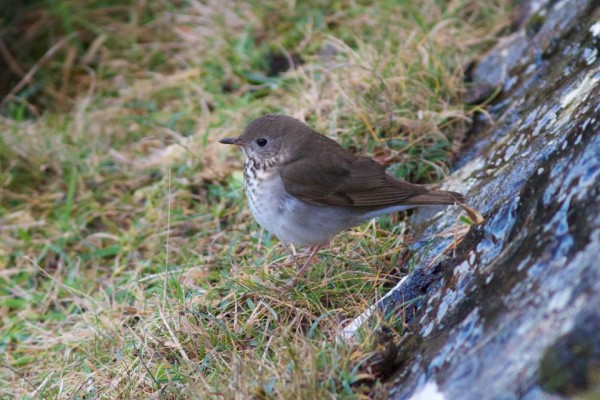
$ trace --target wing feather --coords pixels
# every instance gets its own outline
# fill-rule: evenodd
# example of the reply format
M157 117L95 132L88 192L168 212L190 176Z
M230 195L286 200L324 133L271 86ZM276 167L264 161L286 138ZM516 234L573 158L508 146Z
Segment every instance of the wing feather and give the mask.
M333 157L313 163L311 157L299 158L284 166L281 171L281 177L287 192L303 201L315 205L344 206L357 207L376 208L402 204L412 197L430 192L426 188L395 179L386 174L383 166L368 158L355 156L348 152L337 158Z

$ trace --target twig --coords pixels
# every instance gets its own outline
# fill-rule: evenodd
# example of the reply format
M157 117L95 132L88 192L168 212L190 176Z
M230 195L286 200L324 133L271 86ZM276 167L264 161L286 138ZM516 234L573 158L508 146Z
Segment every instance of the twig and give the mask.
M9 370L19 377L21 379L31 386L32 389L37 390L35 386L25 377L25 375L20 373L20 372L8 365L2 364L0 364L0 367L5 368Z
M9 49L5 42L3 41L0 35L0 53L6 62L8 66L12 72L22 77L27 74L21 67L11 54Z
M62 80L59 91L59 93L62 98L66 98L67 94L69 79L72 69L77 53L76 49L73 46L67 49L67 54L65 62L63 63Z
M60 40L49 49L41 58L27 73L21 80L4 98L0 103L0 107L4 106L6 102L15 96L15 94L22 90L33 78L39 69L45 64L71 39L78 34L74 32L69 35L65 37Z
M363 122L366 126L369 132L373 138L378 144L382 142L381 141L372 127L365 115L361 114L359 114L359 117Z

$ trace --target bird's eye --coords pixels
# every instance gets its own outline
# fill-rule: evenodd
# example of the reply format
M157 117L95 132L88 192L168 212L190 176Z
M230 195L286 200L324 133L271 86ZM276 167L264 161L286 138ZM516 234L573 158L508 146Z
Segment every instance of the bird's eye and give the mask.
M263 138L260 138L256 140L256 142L260 147L264 147L267 143L268 142L267 139Z

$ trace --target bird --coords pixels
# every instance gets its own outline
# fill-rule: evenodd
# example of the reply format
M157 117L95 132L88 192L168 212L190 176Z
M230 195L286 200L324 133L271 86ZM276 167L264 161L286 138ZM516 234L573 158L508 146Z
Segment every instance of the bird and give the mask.
M336 234L379 216L420 206L465 204L465 196L456 192L430 189L424 186L397 179L387 174L384 167L369 157L356 155L347 150L335 141L316 131L300 120L281 114L266 114L250 122L239 136L218 140L223 144L239 146L245 154L244 169L244 186L250 210L258 224L278 238L281 242L311 249L310 255L286 286L292 287L306 270L320 249L327 245Z

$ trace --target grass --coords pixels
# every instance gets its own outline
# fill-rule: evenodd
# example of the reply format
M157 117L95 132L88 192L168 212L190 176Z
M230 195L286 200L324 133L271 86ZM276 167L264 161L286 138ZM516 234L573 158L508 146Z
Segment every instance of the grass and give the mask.
M250 119L270 111L300 117L354 151L371 154L397 176L425 184L442 179L463 139L471 112L462 105L464 68L472 58L489 46L508 20L509 5L503 1L318 1L282 3L273 1L133 2L57 0L32 4L25 14L26 34L7 27L2 39L13 47L15 82L23 87L3 101L0 134L0 398L383 398L383 382L394 362L386 354L403 333L397 321L378 314L351 344L335 340L341 326L359 315L397 282L410 241L404 221L393 215L340 234L296 289L283 288L295 268L284 246L256 225L245 204L240 154L216 142L223 137L237 135Z

